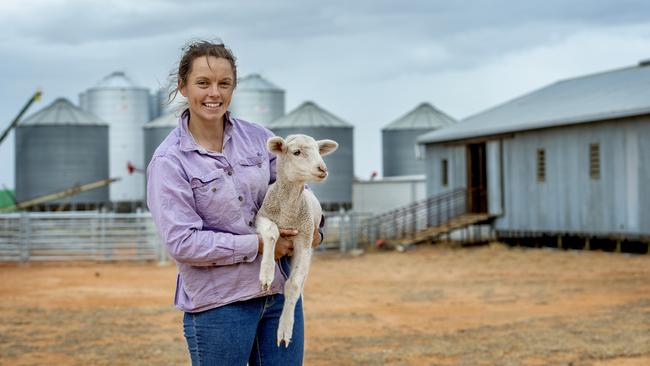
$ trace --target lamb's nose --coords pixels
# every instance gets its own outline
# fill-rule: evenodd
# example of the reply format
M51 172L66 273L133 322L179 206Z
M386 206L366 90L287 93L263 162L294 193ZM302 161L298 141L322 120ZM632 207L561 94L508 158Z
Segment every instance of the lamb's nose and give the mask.
M319 165L318 168L320 172L327 173L327 167L324 165Z

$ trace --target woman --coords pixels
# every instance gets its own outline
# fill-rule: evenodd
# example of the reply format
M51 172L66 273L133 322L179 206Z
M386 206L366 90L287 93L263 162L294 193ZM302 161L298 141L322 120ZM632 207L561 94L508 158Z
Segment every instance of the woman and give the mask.
M262 243L253 226L255 216L261 205L269 184L275 180L275 157L266 150L266 140L274 134L262 127L233 117L227 110L237 83L235 56L222 44L200 41L187 46L179 63L176 89L169 95L172 100L178 92L187 98L188 106L179 118L179 124L158 147L148 168L148 205L160 235L177 264L178 272L175 305L184 312L184 332L192 362L197 365L301 365L303 356L303 317L301 300L297 304L293 338L288 348L277 346L276 339L278 322L284 300L282 292L288 269L285 256L291 255L293 245L290 238L298 232L289 228L281 229L281 237L277 242L275 250L276 265L275 278L269 291L263 291L259 282ZM319 245L323 235L314 235L314 246Z

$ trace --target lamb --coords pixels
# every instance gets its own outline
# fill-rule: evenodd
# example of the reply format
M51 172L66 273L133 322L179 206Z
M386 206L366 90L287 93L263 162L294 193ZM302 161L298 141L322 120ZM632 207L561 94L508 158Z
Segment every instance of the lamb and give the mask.
M287 348L291 339L294 321L295 306L302 292L311 261L314 226L320 224L322 209L315 195L304 186L308 182L323 182L328 174L326 166L321 157L334 152L339 146L334 140L316 140L306 135L289 135L286 139L276 136L267 141L268 150L277 156L277 179L269 188L256 218L256 229L263 241L263 252L259 280L264 291L270 289L274 276L275 266L274 255L276 242L279 237L279 227L296 229L298 233L293 239L294 249L291 265L291 271L284 288L285 301L278 328L277 337L278 348L283 341Z

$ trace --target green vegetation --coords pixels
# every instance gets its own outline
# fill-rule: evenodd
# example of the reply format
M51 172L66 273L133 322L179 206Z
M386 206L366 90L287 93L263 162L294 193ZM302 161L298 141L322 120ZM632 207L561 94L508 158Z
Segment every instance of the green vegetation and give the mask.
M14 203L12 197L14 197L16 191L12 190L0 190L0 208L8 207L13 205Z

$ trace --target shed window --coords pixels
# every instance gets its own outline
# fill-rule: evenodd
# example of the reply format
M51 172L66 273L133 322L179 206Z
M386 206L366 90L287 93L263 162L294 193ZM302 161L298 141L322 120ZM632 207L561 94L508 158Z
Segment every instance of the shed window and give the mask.
M545 150L543 149L538 149L537 152L537 181L540 182L545 182Z
M590 178L594 180L600 180L600 151L598 143L594 143L589 145L589 170Z
M442 159L441 166L441 185L444 187L448 186L448 160L446 159Z

